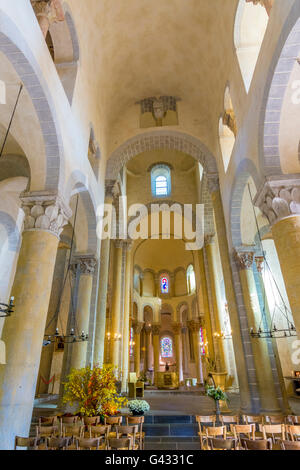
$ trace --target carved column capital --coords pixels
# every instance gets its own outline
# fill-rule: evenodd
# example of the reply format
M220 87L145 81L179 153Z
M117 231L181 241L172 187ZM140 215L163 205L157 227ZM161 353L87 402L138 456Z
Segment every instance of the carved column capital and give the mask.
M133 330L135 335L138 334L140 334L143 328L144 324L144 322L134 322L132 325Z
M183 327L182 323L178 322L174 322L173 324L172 322L172 327L175 335L180 335L182 331L182 325Z
M254 199L254 203L268 219L271 225L273 225L277 222L291 215L296 215L300 214L300 180L299 175L282 175L277 177L273 176L267 177L265 182L256 195Z
M161 324L159 323L156 323L152 324L152 334L154 335L158 335L160 334Z
M20 197L22 204L21 206L25 214L24 223L24 231L33 230L42 230L50 232L59 238L64 226L67 224L72 214L72 212L61 196L56 193L43 191L39 192L23 192Z
M191 332L195 333L199 332L200 328L203 327L203 323L202 319L198 319L196 320L189 320L187 323L188 328Z
M217 191L220 189L219 182L219 178L218 174L209 174L209 173L207 174L208 188L209 192L212 193Z
M239 268L240 269L242 270L247 269L251 269L253 264L254 257L254 253L253 251L249 251L241 252L236 251L235 254L236 261Z
M72 262L72 268L75 272L76 271L79 264L81 274L91 275L94 274L95 268L97 264L97 261L94 255L90 255L84 254L82 255L75 255Z
M123 247L125 251L131 251L133 245L133 241L129 239L128 240L124 240L123 243Z

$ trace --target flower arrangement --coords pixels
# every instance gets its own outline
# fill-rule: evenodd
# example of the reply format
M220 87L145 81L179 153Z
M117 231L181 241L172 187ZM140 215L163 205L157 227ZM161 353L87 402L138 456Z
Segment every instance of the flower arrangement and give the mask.
M130 411L134 414L138 415L139 414L143 414L151 409L147 401L143 400L132 400L128 402L128 407Z
M226 394L220 387L216 387L211 385L207 385L206 388L206 395L212 398L216 401L226 401L228 400L228 396Z
M111 365L105 365L101 368L96 366L93 368L87 367L80 369L72 369L67 378L67 382L64 383L64 390L63 403L69 403L72 407L75 403L79 405L76 414L81 413L82 415L91 417L100 415L109 416L116 414L121 407L127 405L127 399L118 395L116 387L116 378L114 372L114 367Z

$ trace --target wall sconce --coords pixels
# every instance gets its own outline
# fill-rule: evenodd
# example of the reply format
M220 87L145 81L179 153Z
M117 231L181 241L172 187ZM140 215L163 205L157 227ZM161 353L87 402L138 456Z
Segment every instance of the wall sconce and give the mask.
M1 318L5 318L11 316L11 313L13 313L14 303L14 299L13 295L10 299L10 300L9 304L1 303L0 304L0 316Z

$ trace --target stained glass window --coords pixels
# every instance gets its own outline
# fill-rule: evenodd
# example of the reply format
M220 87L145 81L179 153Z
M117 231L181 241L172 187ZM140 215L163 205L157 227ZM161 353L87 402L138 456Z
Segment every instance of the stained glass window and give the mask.
M151 173L151 185L152 195L155 197L165 197L171 194L171 170L169 166L165 164L157 164L152 168Z
M161 289L161 293L166 294L170 293L169 292L169 280L167 276L162 276L160 280Z
M168 337L165 337L161 339L161 357L164 358L169 358L173 356L173 343L172 339Z
M203 328L200 328L199 332L200 340L200 350L202 355L205 355L205 346L204 335Z
M131 328L130 331L130 356L133 356L134 352L134 337L133 328Z

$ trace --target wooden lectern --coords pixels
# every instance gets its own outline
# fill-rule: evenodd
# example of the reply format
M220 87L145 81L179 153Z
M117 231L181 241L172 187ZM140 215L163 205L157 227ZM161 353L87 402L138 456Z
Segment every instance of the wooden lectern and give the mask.
M135 372L133 373L129 373L128 390L128 397L134 399L139 398L143 398L144 396L144 382L141 382L137 381L136 373Z

